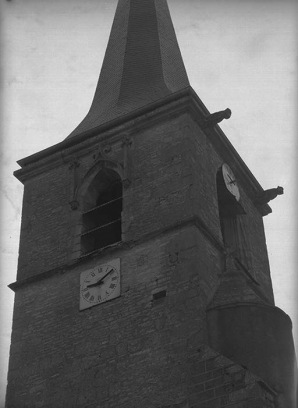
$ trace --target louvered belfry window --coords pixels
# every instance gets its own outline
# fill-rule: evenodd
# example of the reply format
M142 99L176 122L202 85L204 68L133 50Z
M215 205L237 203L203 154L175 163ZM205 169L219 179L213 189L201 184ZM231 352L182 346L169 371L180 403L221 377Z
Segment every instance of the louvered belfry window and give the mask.
M92 182L89 188L86 196L84 210L82 215L83 227L83 232L81 237L82 241L82 251L84 255L94 251L111 245L121 241L121 223L122 201L122 183L118 174L114 170L106 169L98 174Z

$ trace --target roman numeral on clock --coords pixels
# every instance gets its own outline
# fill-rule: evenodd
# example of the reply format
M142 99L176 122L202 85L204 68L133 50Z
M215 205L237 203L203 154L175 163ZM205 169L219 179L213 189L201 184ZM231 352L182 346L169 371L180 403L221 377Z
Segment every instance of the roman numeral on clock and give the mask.
M104 264L95 266L91 269L82 271L80 274L80 301L79 310L81 311L103 303L121 296L121 291L120 259L115 259Z

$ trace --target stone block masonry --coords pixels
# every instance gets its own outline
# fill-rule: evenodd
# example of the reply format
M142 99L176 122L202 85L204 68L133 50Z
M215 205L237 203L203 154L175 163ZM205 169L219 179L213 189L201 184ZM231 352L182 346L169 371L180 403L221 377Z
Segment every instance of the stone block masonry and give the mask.
M198 249L208 251L208 245L196 227L187 227L137 246L129 251L120 251L117 256L121 258L122 297L81 312L79 310L79 272L99 263L98 259L91 260L68 271L31 284L16 293L14 326L12 342L8 395L10 401L23 401L19 408L28 406L83 407L96 407L98 403L113 407L122 407L125 399L133 406L155 406L160 401L184 394L188 377L187 366L187 355L207 337L203 305L207 302L220 269L220 257L215 265L212 259L203 260ZM166 296L155 301L153 294L166 289ZM177 252L177 258L171 258L173 247ZM110 257L104 257L100 262L108 261Z
M183 113L139 128L130 133L130 182L123 188L122 243L89 256L78 258L80 254L81 199L80 194L90 173L101 159L121 168L124 164L122 128L103 145L103 135L94 138L93 146L77 151L77 156L65 154L34 173L25 182L24 203L18 274L19 287L16 292L7 395L7 408L98 408L187 406L192 408L235 407L250 401L249 407L273 408L268 392L242 368L229 361L219 366L218 359L208 348L203 353L197 350L209 343L206 322L206 309L213 296L224 268L224 248L221 236L216 193L216 174L224 160L212 146L190 115ZM117 258L121 258L121 297L79 312L80 272ZM247 235L253 236L263 229L261 216L254 208L242 185L242 195L251 221ZM250 247L257 264L266 264L266 254L259 252L259 245L265 248L265 240L259 239L257 247ZM78 208L69 204L78 200ZM262 272L265 277L268 272L265 267ZM263 289L271 295L265 284Z
M173 28L166 0L119 0L103 66L90 110L78 127L62 142L18 162L22 168L14 173L25 185L17 281L9 286L16 292L7 391L6 408L290 408L294 408L292 394L294 374L283 367L294 359L294 352L284 352L292 340L290 321L274 307L274 303L262 217L271 211L270 206L254 201L264 191L218 126L206 126L206 119L210 114L189 84ZM104 272L99 267L110 262L120 265L120 270ZM84 310L80 310L82 276L86 277ZM224 162L229 166L230 182L222 174ZM285 339L275 335L281 327L288 327ZM259 320L261 306L272 319ZM87 304L97 298L100 304Z
M196 216L218 243L222 241L218 213L216 186L216 173L224 161L210 143L189 115L182 115L167 121L150 126L132 135L131 158L131 185L124 190L122 222L123 241L135 241L147 235L169 228ZM82 150L77 159L79 163L75 180L71 159L64 159L59 166L55 165L31 178L25 184L23 213L19 256L18 279L23 279L67 264L79 248L74 248L74 242L80 242L81 211L71 211L70 204L74 198L75 183L79 189L88 172L96 162L98 145L95 140L94 149ZM243 205L247 214L242 224L243 239L251 258L251 272L267 292L268 297L273 299L262 217L246 195L245 186L240 184ZM110 151L106 157L111 161L123 164L123 155L122 140L119 136L109 141Z

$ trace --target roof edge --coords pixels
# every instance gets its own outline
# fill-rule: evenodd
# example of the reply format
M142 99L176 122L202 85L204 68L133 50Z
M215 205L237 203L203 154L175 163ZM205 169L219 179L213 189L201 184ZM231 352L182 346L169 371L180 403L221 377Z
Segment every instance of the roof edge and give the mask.
M55 145L22 159L16 162L22 167L14 172L15 177L21 181L22 175L27 171L26 167L38 166L38 162L60 152L63 158L63 150L68 150L105 132L110 131L114 128L121 126L130 121L135 120L163 106L166 106L173 102L178 102L184 98L190 98L186 105L184 101L179 105L180 109L188 110L198 125L202 125L204 117L210 113L191 86L169 95L132 112L82 133L71 138L68 138ZM241 174L241 178L249 188L252 196L259 192L263 192L264 190L219 126L217 125L210 130L203 130L213 145L215 149L220 150L228 159L233 161L239 173ZM256 206L263 216L272 212L269 205Z
M47 156L55 153L67 148L67 149L79 143L88 139L122 124L137 117L147 113L163 105L179 99L188 95L195 94L194 90L190 87L187 87L182 90L160 99L155 102L149 104L142 108L138 109L98 126L74 136L70 138L66 138L60 142L52 146L17 161L21 168L39 161ZM206 113L209 113L206 108Z

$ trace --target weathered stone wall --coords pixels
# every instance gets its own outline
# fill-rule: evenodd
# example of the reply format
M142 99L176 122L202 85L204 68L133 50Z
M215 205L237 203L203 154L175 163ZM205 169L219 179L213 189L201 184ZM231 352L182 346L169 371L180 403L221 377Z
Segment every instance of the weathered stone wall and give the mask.
M216 188L216 173L226 159L219 156L205 135L187 114L162 123L158 123L131 135L132 144L129 148L131 164L130 172L131 184L124 192L123 225L123 241L136 240L144 236L173 226L197 215L215 238L221 241ZM99 143L95 141L93 148L83 152L74 158L65 158L47 171L37 175L25 183L24 200L18 274L19 280L66 264L72 256L75 235L81 232L74 227L81 222L80 208L74 213L69 204L74 198L74 189L80 187L86 175L98 158ZM249 259L248 266L251 272L264 288L268 296L272 298L272 291L262 218L245 193L245 187L240 184L241 194L241 202L247 214L241 217L241 236ZM105 157L121 165L125 162L121 136L110 141L110 149ZM79 165L75 170L72 164L73 159L79 160Z
M131 156L130 184L124 188L123 209L123 245L103 251L99 254L71 264L77 226L80 222L80 208L72 210L69 203L77 198L74 191L84 185L86 174L100 157L97 152L99 139L89 151L84 150L75 158L80 164L75 170L71 159L64 157L59 164L25 182L25 188L18 279L28 278L61 267L60 271L37 281L33 281L19 288L16 292L7 400L7 408L110 407L156 407L187 403L189 407L213 407L222 406L245 407L242 401L248 398L259 408L272 408L272 404L262 399L266 393L245 382L245 370L237 368L241 393L225 384L232 382L237 383L238 379L227 380L225 368L216 366L206 354L199 358L198 347L208 342L205 311L218 285L219 276L224 270L223 248L218 215L216 188L216 173L225 159L219 156L206 137L187 114L139 130L130 136L133 144L129 147ZM79 278L81 272L116 258L121 258L121 297L86 310L79 312ZM244 192L244 186L240 186L247 214L249 228L247 232L256 277L263 274L270 283L262 221ZM109 140L110 146L105 153L107 159L124 165L122 137ZM152 294L159 290L166 290L166 297L154 301ZM270 287L263 287L270 294Z
M11 353L8 395L11 406L35 406L70 406L97 406L109 400L111 407L123 406L125 399L138 406L137 401L145 400L144 406L151 406L155 400L155 392L163 399L184 394L186 385L182 378L187 376L187 356L201 343L206 342L205 306L216 283L217 275L220 271L220 256L194 226L190 227L154 239L126 251L121 251L114 255L121 258L121 297L84 311L79 312L79 275L81 271L90 268L99 263L111 260L111 256L89 261L65 272L26 286L16 293L15 312ZM159 290L167 290L166 297L153 301L152 293ZM206 252L214 255L209 257L203 257Z

